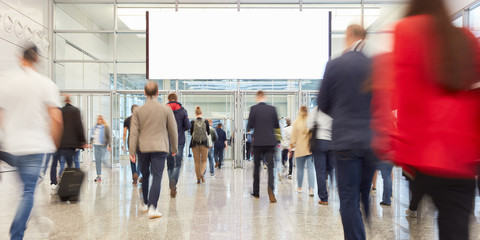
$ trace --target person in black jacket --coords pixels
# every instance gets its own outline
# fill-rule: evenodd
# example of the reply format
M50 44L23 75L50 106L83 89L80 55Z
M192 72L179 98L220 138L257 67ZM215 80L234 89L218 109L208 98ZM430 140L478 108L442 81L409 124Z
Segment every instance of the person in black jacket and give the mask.
M178 180L183 158L183 154L185 145L185 132L191 128L191 125L188 118L188 114L187 110L183 108L181 104L177 102L178 98L177 94L173 93L169 93L168 98L169 102L167 104L172 110L174 114L176 120L178 133L178 151L176 156L172 156L171 152L167 157L167 170L170 182L171 198L175 197L177 192L176 187Z
M122 147L123 150L128 149L128 147L130 136L130 128L132 116L129 116L129 117L125 119L124 123L123 140L125 146ZM136 165L138 164L131 161L130 162L132 174L132 184L135 185L137 184L137 179L138 181L140 171L139 170L139 166ZM133 116L134 111L139 107L139 106L135 104L131 106L131 112ZM128 133L128 138L127 135L127 131Z
M360 25L352 25L347 28L346 34L347 48L342 56L329 62L326 67L318 97L318 105L320 110L332 117L332 142L336 160L336 169L338 190L340 202L340 212L344 231L345 239L366 239L366 235L360 205L361 200L366 220L370 215L369 194L373 176L378 160L371 148L371 139L372 135L370 106L372 95L366 86L371 72L371 60L361 52L365 42L366 31Z
M260 168L261 160L265 157L267 162L268 170L268 191L270 202L274 203L277 201L273 192L274 188L274 164L273 160L277 141L273 130L279 128L279 124L277 114L275 107L265 104L266 98L263 91L258 91L256 97L257 105L251 107L248 120L247 131L254 129L253 137L254 141L253 142L254 162L253 191L251 195L256 198L259 198Z
M59 160L63 157L67 163L67 167L72 167L75 153L76 149L82 149L87 147L87 144L84 131L83 124L81 118L81 114L79 109L71 105L70 96L65 94L65 106L61 109L62 113L64 125L63 133L61 141L60 146L56 154L54 155L50 172L51 185L54 185L54 187L58 184L57 179L57 164Z

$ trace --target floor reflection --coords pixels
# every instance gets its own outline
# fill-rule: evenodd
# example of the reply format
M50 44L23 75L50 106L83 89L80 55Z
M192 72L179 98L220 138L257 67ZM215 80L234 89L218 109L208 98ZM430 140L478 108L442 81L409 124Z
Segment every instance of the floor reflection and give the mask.
M52 221L50 239L330 239L343 239L343 232L339 212L339 202L335 184L329 181L329 206L318 205L319 198L296 192L295 177L291 180L276 181L277 203L271 204L266 193L267 179L267 170L261 170L261 199L250 198L253 170L253 165L250 161L245 169L233 169L229 161L222 170L217 170L215 178L207 174L205 183L196 184L193 161L185 160L180 177L177 197L172 199L169 194L168 179L165 172L158 206L163 215L160 219L150 220L145 213L139 212L140 194L140 185L134 187L131 183L131 171L127 161L123 161L121 168L105 169L101 184L94 183L95 171L94 163L82 163L82 168L87 172L80 201L70 203L60 202L57 196L50 194L49 179L45 179L40 185L36 194L36 209ZM368 239L436 239L435 209L430 199L425 198L419 207L419 218L407 218L405 212L409 203L408 185L401 175L401 170L395 167L394 172L392 207L380 206L383 184L380 176L378 180L377 193L372 196L372 224L366 228ZM20 192L17 176L13 173L2 173L0 188L0 239L8 239L8 231L17 206ZM42 218L32 218L26 233L26 239L43 239L49 227ZM477 197L471 228L472 239L476 239L480 234L480 198Z

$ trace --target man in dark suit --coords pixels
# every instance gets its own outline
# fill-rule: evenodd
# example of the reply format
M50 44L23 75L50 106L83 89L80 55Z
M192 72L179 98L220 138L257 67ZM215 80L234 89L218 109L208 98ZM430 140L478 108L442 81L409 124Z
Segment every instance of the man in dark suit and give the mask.
M84 148L87 147L86 142L83 125L82 123L80 110L70 104L70 96L65 94L65 101L66 105L62 109L62 114L64 125L63 133L59 149L53 158L50 174L51 182L52 185L57 185L57 164L59 160L63 157L67 163L67 167L72 167L75 153L76 149Z
M318 98L318 105L321 110L333 118L332 129L332 141L337 164L337 180L340 202L340 210L345 239L366 239L365 230L360 209L360 200L363 204L364 210L367 220L370 213L369 194L376 165L378 161L370 146L372 131L370 127L371 116L370 112L371 92L368 88L368 81L370 73L371 63L370 59L361 52L365 42L366 32L360 25L350 25L346 32L347 48L342 56L329 62L327 65Z
M268 191L270 202L274 203L277 201L273 192L274 188L274 164L273 159L275 151L275 146L277 143L274 133L274 129L279 128L277 113L275 107L265 104L266 98L263 91L258 91L256 97L257 105L251 107L247 127L247 131L254 129L253 138L254 164L254 172L253 191L251 195L256 198L259 198L260 168L260 164L263 158L266 158L268 169Z

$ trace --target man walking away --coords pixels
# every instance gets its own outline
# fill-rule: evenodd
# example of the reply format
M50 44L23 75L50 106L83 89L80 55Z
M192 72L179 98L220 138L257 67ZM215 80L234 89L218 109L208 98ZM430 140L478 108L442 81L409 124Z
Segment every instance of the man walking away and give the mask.
M24 51L21 61L21 68L11 70L0 75L0 81L3 85L0 89L0 126L4 135L3 141L0 152L4 151L4 160L11 165L17 167L20 179L23 184L23 193L17 211L10 229L10 238L14 240L23 239L34 201L34 194L41 170L42 165L48 154L54 153L59 145L62 137L62 113L60 109L59 94L57 86L48 78L35 71L34 67L38 60L37 48L33 46Z
M136 162L135 154L138 150L140 169L143 176L142 188L143 198L143 204L140 206L142 211L148 211L148 217L151 219L163 216L158 210L157 205L160 193L161 181L165 163L165 158L170 150L174 158L178 151L178 137L177 126L173 112L170 108L158 102L158 84L153 81L149 81L145 86L145 95L148 97L146 103L134 112L132 116L130 141L129 146L130 158L132 162ZM153 176L151 185L149 189L149 182L150 170Z
M60 147L56 154L54 155L50 171L50 176L52 188L55 188L58 183L57 180L57 164L59 160L63 157L67 163L67 167L71 168L73 164L76 153L76 149L82 149L87 147L87 142L85 136L80 110L72 105L71 106L70 96L65 94L65 105L62 109L62 115L64 127Z
M209 141L209 145L208 156L210 171L211 176L213 177L215 176L214 169L214 143L216 142L217 136L215 129L212 127L213 123L214 122L210 119L208 119L210 132Z
M217 138L214 144L214 158L216 163L214 167L218 167L220 170L223 164L224 154L225 149L228 147L226 133L222 128L223 127L222 123L219 123L216 128L216 132Z
M167 170L169 178L169 184L172 198L176 197L177 191L176 186L178 182L180 170L182 165L183 155L185 144L185 132L189 130L192 127L188 118L188 112L182 106L178 101L178 96L174 93L170 93L168 96L168 101L167 106L171 108L174 114L177 126L178 140L178 151L176 156L172 156L171 151L167 157Z
M260 165L263 158L266 158L268 169L268 193L270 202L275 203L276 199L274 193L274 164L273 160L277 141L273 130L279 128L278 116L275 107L269 105L265 103L267 99L263 91L258 91L256 97L257 105L251 107L247 127L247 131L254 130L254 140L253 144L254 152L254 170L253 191L251 195L256 198L259 198L260 170Z
M345 239L355 239L359 240L366 239L365 229L360 208L360 200L363 204L366 220L370 215L369 193L375 168L378 161L370 146L372 131L370 127L371 114L370 113L371 91L366 89L366 81L370 76L371 60L361 52L365 42L366 32L360 25L350 25L346 31L346 39L348 47L342 56L329 62L327 66L318 97L318 107L326 114L333 118L332 127L332 141L337 163L337 179L340 202L340 212L344 231Z
M128 144L130 137L131 116L129 116L124 122L123 141L124 143L127 147L128 149ZM137 184L138 178L139 177L137 163L130 161L131 168L132 174L132 184L135 185ZM133 116L133 112L138 108L138 105L135 105L135 104L131 106L131 112ZM124 149L126 148L122 147L124 151L126 150ZM127 136L127 130L128 132L128 139Z

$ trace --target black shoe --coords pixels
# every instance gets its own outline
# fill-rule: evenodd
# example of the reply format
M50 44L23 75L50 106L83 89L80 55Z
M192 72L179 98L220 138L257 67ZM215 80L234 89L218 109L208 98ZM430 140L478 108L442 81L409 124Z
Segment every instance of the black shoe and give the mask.
M391 204L387 204L382 201L381 203L380 201L380 205L389 206L391 206Z
M258 199L259 199L259 195L252 193L250 195L255 198Z

